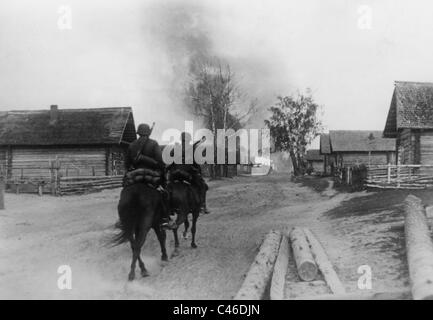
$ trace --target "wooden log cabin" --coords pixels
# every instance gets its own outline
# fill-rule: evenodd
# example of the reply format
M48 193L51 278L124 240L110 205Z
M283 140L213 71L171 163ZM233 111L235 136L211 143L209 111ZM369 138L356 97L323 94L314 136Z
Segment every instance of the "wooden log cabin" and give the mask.
M0 112L0 164L3 168L8 181L18 180L40 180L48 182L52 180L52 168L54 162L58 167L58 175L63 176L100 176L122 174L124 170L124 152L130 142L136 139L136 133L133 115L131 107L115 108L77 109L60 109L55 104L48 110L14 111Z
M392 138L382 138L382 131L368 131L346 130L329 131L330 154L328 155L333 158L336 168L341 168L363 164L367 165L396 164L396 141Z
M397 152L398 163L407 164L433 165L433 83L411 82L404 82L396 81L386 122L384 133L384 137L396 138ZM432 168L421 168L427 172L433 174Z

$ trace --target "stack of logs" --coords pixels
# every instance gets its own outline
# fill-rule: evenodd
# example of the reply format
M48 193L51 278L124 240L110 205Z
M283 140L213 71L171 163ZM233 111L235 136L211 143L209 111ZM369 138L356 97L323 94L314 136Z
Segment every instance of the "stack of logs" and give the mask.
M281 300L285 299L285 293L286 275L288 270L290 245L291 246L299 277L303 281L312 281L317 278L319 270L323 275L328 286L334 294L345 294L345 289L332 266L322 246L309 229L295 227L290 232L280 233L282 232L272 230L265 238L253 264L252 264L241 288L235 297L236 300L255 300L265 298L267 289L270 289L270 298L273 300Z
M249 270L241 288L235 297L236 300L256 300L266 298L266 293L269 288L269 297L274 300L285 300L285 292L286 276L289 264L290 246L292 250L299 278L304 281L311 281L315 279L320 271L333 294L320 296L306 297L300 297L304 299L373 300L409 299L422 300L433 300L433 244L425 208L419 198L409 195L404 202L405 219L404 224L407 257L411 287L411 291L406 290L390 292L368 292L364 294L354 293L346 294L345 289L334 270L323 248L320 243L309 229L295 227L288 234L273 230L267 234L254 261Z

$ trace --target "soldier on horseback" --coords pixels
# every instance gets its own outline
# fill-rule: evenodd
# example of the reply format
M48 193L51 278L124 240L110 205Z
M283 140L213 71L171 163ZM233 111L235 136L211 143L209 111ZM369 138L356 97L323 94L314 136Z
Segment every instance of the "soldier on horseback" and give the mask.
M163 161L160 147L157 141L149 138L153 128L146 124L140 124L137 129L138 139L134 141L130 144L126 154L125 162L126 172L123 186L131 184L143 182L148 184L156 188L161 192L164 198L164 206L162 212L162 219L161 227L172 229L175 227L170 222L170 213L168 209L165 205L167 197L167 194L165 190L166 183L165 174L166 169L165 164Z
M171 170L170 180L176 179L180 179L187 180L194 187L198 190L200 200L201 210L205 215L210 213L206 205L206 191L208 190L208 186L203 178L201 168L193 157L193 164L187 164L185 158L186 160L186 150L190 143L192 139L190 134L186 132L182 132L181 137L182 164L178 165L171 165L170 168L171 169L175 168L177 170ZM193 144L192 149L193 154L200 143L204 141L203 139L198 141Z

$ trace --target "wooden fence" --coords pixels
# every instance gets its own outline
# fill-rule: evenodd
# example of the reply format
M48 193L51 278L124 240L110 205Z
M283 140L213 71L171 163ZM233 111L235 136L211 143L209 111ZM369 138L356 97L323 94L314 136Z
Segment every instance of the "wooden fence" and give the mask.
M367 166L367 177L365 180L365 186L374 188L407 189L422 189L430 187L433 187L433 165L393 165L389 164L387 165L383 165Z
M77 193L81 193L111 188L116 188L122 186L122 175L115 175L109 176L101 175L97 175L95 170L91 170L93 176L82 176L79 169L70 166L66 167L58 160L52 160L50 161L38 162L38 165L33 165L26 161L15 162L13 166L0 166L0 177L5 183L7 190L16 193L39 193L39 195L46 193L50 193L54 195L64 195Z
M114 176L92 176L64 177L60 177L59 182L58 194L62 195L77 194L88 192L97 191L104 189L117 188L122 186L123 175L116 175Z

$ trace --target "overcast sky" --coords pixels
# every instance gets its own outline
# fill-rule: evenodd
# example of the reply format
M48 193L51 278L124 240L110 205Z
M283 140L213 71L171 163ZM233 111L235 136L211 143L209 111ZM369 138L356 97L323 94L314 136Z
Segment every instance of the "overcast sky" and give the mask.
M326 129L383 129L395 80L420 81L433 81L433 21L432 17L433 5L432 1L382 0L378 1L334 0L263 1L259 0L203 1L49 0L39 1L1 0L0 5L0 110L49 108L52 103L62 108L133 106L136 123L156 121L155 138L159 138L164 129L170 127L182 128L183 119L191 119L182 104L181 94L187 78L188 63L195 53L200 52L223 59L231 65L243 90L252 98L257 97L261 108L267 108L274 102L276 94L287 95L310 87L317 102L323 106L323 122ZM71 28L60 18L67 12L58 9L65 4L71 11Z

